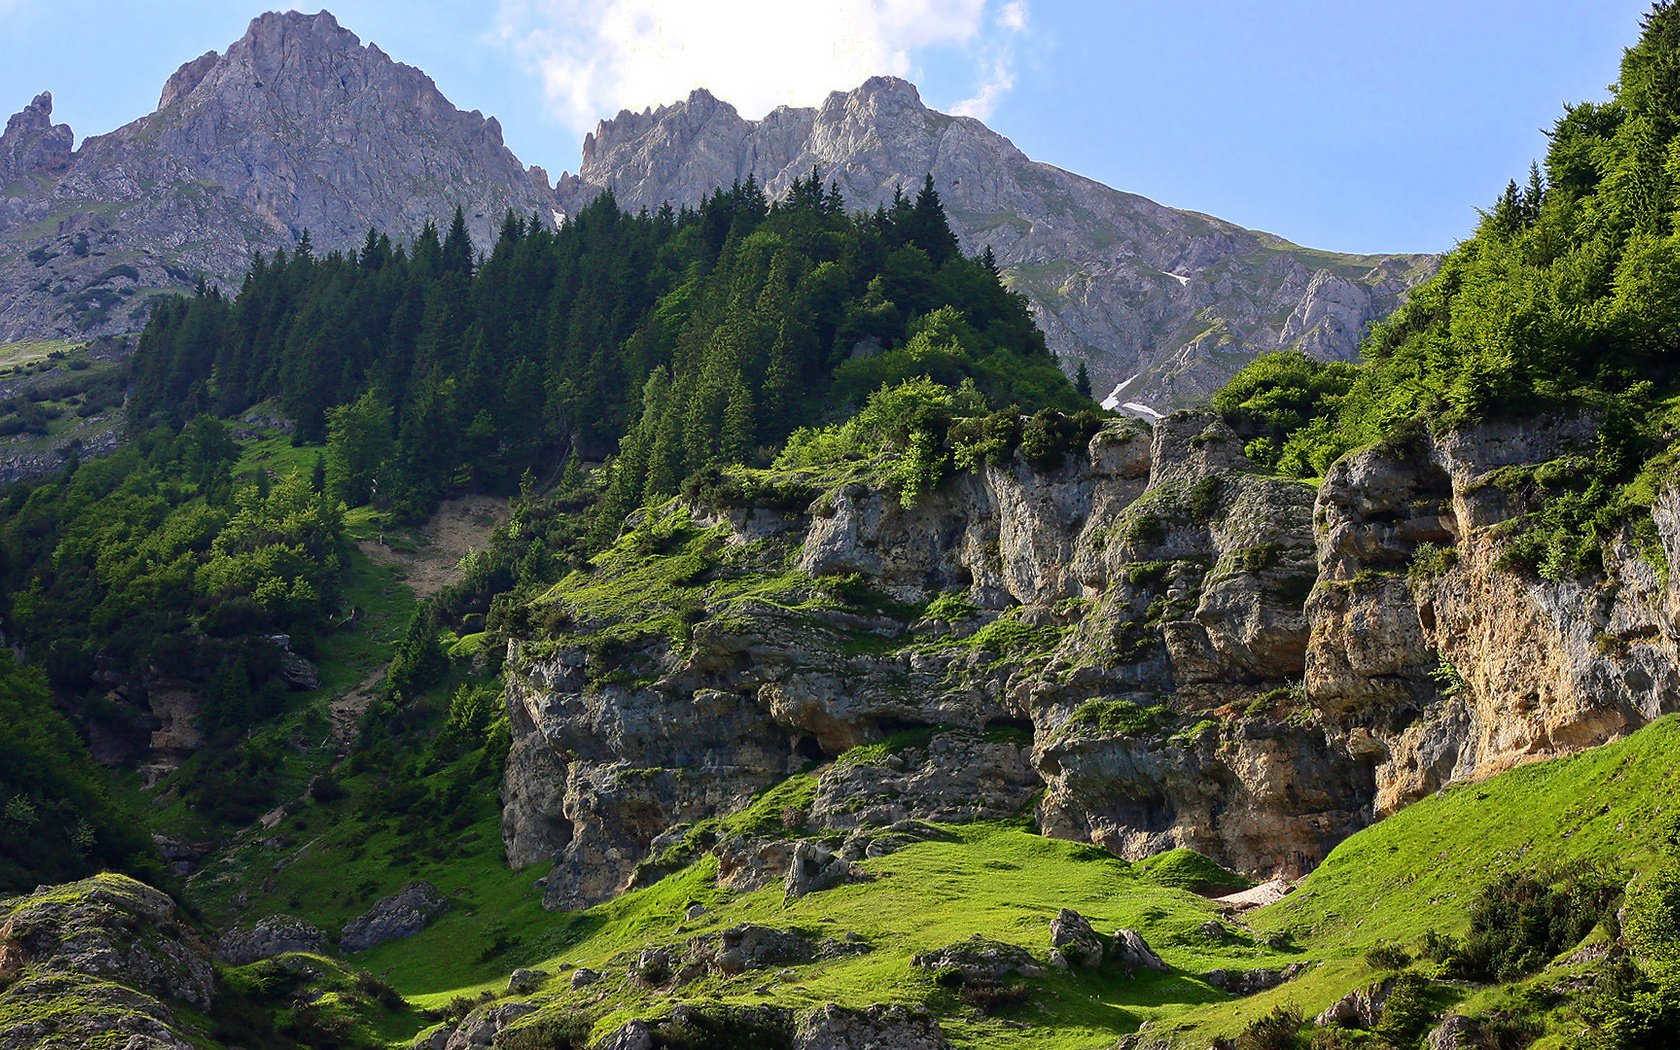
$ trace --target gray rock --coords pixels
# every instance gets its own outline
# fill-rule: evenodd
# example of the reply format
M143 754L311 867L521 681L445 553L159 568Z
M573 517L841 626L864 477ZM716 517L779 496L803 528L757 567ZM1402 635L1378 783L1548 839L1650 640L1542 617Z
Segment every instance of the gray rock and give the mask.
M40 1047L79 1047L118 1041L146 1050L185 1050L195 1044L177 1024L177 1013L183 1006L202 1011L211 1007L215 976L208 947L180 917L172 901L163 893L121 875L102 875L76 883L39 887L34 893L7 901L6 918L0 925L0 982L11 1022L0 1027L0 1050L35 1050Z
M743 924L712 934L703 935L688 942L683 955L685 961L699 963L706 969L725 976L733 976L749 970L762 969L812 962L817 956L818 948L811 940L797 931L781 930L750 924Z
M591 1050L653 1050L657 1045L653 1027L643 1020L632 1020L595 1043Z
M964 982L993 983L1015 976L1030 978L1043 976L1044 970L1026 948L975 936L971 939L913 956L911 966L934 972L953 970L959 972Z
M950 1046L937 1020L925 1010L897 1005L880 1005L857 1009L829 1004L800 1015L797 1019L792 1046L798 1050L944 1050Z
M785 899L792 900L839 885L852 874L852 867L849 861L812 842L802 840L795 847L784 882Z
M544 970L529 968L518 968L511 973L508 981L507 990L509 994L520 995L526 995L536 991L551 977Z
M276 915L263 918L249 928L234 928L217 940L216 957L229 964L238 966L290 952L320 953L324 951L328 940L325 932L313 924L290 915Z
M1102 964L1104 953L1103 943L1087 919L1072 909L1062 909L1050 924L1051 945L1070 965L1094 969Z
M1483 1033L1481 1024L1473 1019L1457 1014L1447 1014L1428 1035L1425 1044L1428 1050L1473 1050L1483 1045Z
M1314 1020L1320 1026L1333 1024L1348 1028L1367 1030L1375 1027L1381 1021L1384 1006L1394 983L1391 977L1368 988L1354 990L1321 1012Z
M569 982L571 988L576 989L583 988L598 982L601 978L601 974L597 971L586 967L581 967L573 972Z
M412 936L427 927L437 917L449 909L449 901L437 888L426 882L412 882L398 892L375 903L366 913L346 923L339 935L338 943L345 951L358 952L390 941Z
M471 1011L454 1030L445 1044L445 1050L489 1050L496 1045L497 1037L519 1019L535 1013L537 1008L530 1003L515 1001L485 1004Z
M1216 969L1208 971L1203 978L1209 985L1234 995L1245 996L1269 990L1293 979L1306 969L1306 964L1295 963L1281 968L1253 968L1244 970Z
M1130 971L1143 968L1165 971L1170 969L1151 948L1137 931L1130 929L1119 929L1113 936L1109 951L1109 958Z

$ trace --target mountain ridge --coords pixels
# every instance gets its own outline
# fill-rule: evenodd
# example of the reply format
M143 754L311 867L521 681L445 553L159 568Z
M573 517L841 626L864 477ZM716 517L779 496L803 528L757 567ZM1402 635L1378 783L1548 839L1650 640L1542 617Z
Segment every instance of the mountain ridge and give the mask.
M541 167L527 167L506 147L497 118L455 108L423 71L395 60L322 13L264 13L230 47L185 61L163 84L155 111L73 148L71 129L51 122L52 95L44 92L11 119L0 141L0 290L0 341L121 334L142 325L151 297L205 280L229 289L241 280L253 252L295 247L306 229L316 251L357 249L369 227L410 237L428 220L443 226L459 202L477 246L488 249L506 210L559 222L610 184L631 208L687 203L751 175L775 195L812 170L837 183L851 207L875 208L932 173L965 251L992 247L1070 371L1086 362L1100 396L1130 378L1123 400L1165 408L1200 400L1257 352L1293 345L1317 356L1352 359L1365 329L1435 264L1432 256L1348 256L1305 249L1202 213L1174 209L1033 159L980 121L927 108L913 83L877 76L812 108L780 108L753 122L701 87L679 102L604 119L584 140L579 173L551 179Z
M752 178L774 197L795 179L814 174L837 185L851 206L870 209L890 203L896 188L910 192L930 172L965 252L992 249L1014 286L1034 301L1035 317L1071 372L1074 361L1086 362L1100 393L1126 385L1126 400L1175 408L1202 399L1258 352L1293 346L1320 357L1353 361L1367 325L1396 307L1406 289L1433 270L1436 256L1348 255L1302 248L1275 234L1253 231L1204 213L1176 209L1025 156L1009 139L974 118L941 113L924 105L913 83L881 75L848 92L831 92L817 108L779 107L755 122L702 87L679 102L605 119L585 138L579 174L563 174L555 192L569 212L608 186L628 208L694 204L709 191Z

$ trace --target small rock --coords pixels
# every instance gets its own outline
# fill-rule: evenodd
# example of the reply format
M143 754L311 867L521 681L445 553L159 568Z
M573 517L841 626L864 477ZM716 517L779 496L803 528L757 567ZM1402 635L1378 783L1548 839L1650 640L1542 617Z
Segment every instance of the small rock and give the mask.
M703 905L695 904L689 907L685 913L685 918L690 921L696 920L707 913L707 909Z
M1292 979L1307 968L1305 964L1297 963L1279 969L1263 968L1240 970L1214 969L1203 976L1209 985L1232 994L1244 996L1255 994L1278 986Z
M1115 933L1110 951L1112 958L1131 971L1142 967L1166 972L1169 968L1149 946L1142 936L1136 930L1122 929Z
M1427 1050L1468 1050L1482 1046L1482 1032L1481 1025L1473 1019L1457 1014L1449 1014L1442 1018L1441 1023L1429 1033L1426 1042Z
M589 986L599 981L601 977L600 973L592 969L580 967L572 975L570 981L571 988L577 989Z
M1102 942L1088 921L1077 912L1070 909L1062 909L1050 923L1051 945L1058 949L1067 963L1077 967L1094 969L1102 964L1104 953Z
M795 848L784 883L786 900L791 900L830 888L846 880L852 873L852 863L822 847L807 841L800 841Z
M228 931L217 942L215 954L217 958L231 965L240 966L290 952L323 952L328 938L320 928L302 919L283 914L266 917L248 929L238 928Z
M1389 978L1369 988L1355 990L1322 1011L1314 1021L1319 1025L1336 1024L1346 1028L1365 1029L1373 1028L1381 1019L1385 1002L1393 986L1393 979Z
M513 971L509 978L508 985L508 993L516 995L524 995L538 990L549 978L549 974L539 969L521 968Z

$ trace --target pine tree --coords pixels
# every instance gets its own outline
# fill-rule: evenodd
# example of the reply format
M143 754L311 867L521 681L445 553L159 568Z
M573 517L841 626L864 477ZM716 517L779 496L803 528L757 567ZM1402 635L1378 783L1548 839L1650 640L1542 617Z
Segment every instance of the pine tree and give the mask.
M1092 386L1088 371L1086 362L1082 360L1078 366L1075 379L1075 389L1081 395L1087 398L1092 397Z

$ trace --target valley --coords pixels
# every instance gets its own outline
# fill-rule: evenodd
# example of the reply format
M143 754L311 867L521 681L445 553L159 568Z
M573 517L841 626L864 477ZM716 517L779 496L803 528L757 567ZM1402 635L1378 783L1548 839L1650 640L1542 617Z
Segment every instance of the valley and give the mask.
M494 120L454 109L427 79L321 15L264 14L239 42L181 66L150 117L74 149L43 95L0 138L0 285L25 264L51 273L0 310L0 722L0 1049L654 1050L658 1048L1204 1050L1666 1048L1680 1025L1680 442L1680 205L1667 158L1680 149L1680 7L1659 3L1642 23L1608 101L1566 107L1543 160L1446 256L1334 256L1112 190L1029 160L975 119L935 113L895 77L751 122L709 94L602 122L559 183L513 159ZM242 127L238 152L203 148Z

